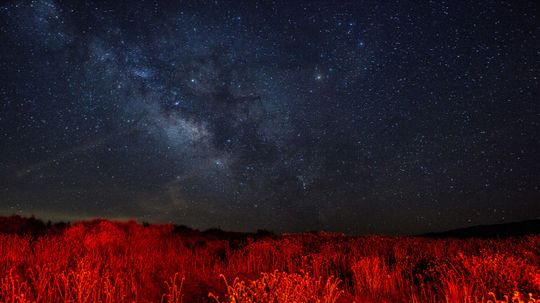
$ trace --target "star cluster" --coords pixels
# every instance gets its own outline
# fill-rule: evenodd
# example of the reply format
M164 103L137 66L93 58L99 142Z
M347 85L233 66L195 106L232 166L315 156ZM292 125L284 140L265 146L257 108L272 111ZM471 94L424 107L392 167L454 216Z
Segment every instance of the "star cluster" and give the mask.
M100 216L185 224L199 228L218 227L235 230L269 229L276 231L330 230L354 233L417 233L471 225L537 218L540 214L540 166L537 161L540 147L538 6L534 2L524 3L480 1L466 5L435 0L418 7L410 2L352 1L104 1L15 0L0 5L0 213L17 213L61 220Z

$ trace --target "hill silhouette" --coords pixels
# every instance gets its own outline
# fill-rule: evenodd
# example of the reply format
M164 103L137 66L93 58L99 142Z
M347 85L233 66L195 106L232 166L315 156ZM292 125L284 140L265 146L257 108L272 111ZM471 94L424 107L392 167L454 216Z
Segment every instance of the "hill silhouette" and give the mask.
M524 221L489 225L480 225L439 232L421 234L420 237L444 238L494 238L515 237L529 235L540 235L540 219ZM49 221L45 222L35 217L24 217L17 215L0 216L0 233L7 234L29 235L38 236L46 234L48 232L59 232L73 224L69 222L54 222ZM265 230L258 230L255 232L239 232L225 231L219 228L212 228L201 231L184 225L172 224L163 224L172 226L172 233L177 234L199 236L218 239L241 239L247 237L259 237L274 236L273 232ZM108 221L116 222L112 220L102 219L92 219L94 220L83 221L78 223L91 224L94 222ZM146 222L138 223L131 221L132 223L141 225L147 227L155 224L150 224Z
M487 225L480 225L464 228L457 229L436 233L431 233L423 234L420 236L439 238L468 238L472 237L479 238L494 238L515 237L529 235L536 235L540 234L540 220L528 220L526 221L514 222L501 224Z

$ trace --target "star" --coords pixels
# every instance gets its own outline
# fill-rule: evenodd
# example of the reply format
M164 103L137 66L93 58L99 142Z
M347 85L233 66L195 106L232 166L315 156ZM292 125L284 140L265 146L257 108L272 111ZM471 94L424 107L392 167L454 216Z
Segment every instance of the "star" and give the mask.
M32 1L15 0L0 4L0 179L0 200L27 214L70 214L74 217L103 216L132 217L176 222L203 229L218 222L226 229L252 231L260 221L278 231L324 228L355 233L417 233L460 227L472 212L476 223L497 223L504 212L505 220L531 219L531 214L540 213L537 157L539 149L537 86L539 65L536 52L538 20L533 2L490 3L484 0L465 7L436 1L427 6L405 8L399 2L337 1L330 6L305 0L234 3L174 2L157 6L155 2L95 1L80 5L58 0ZM96 199L112 207L95 207Z

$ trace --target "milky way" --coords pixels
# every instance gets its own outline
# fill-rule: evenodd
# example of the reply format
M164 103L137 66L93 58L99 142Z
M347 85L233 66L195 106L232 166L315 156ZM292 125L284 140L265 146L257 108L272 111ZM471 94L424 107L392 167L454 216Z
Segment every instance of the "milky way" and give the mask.
M151 222L172 222L199 228L217 227L243 231L259 229L278 231L330 230L351 233L414 233L540 217L540 143L538 6L533 3L480 1L466 6L437 0L420 7L410 2L254 1L123 1L12 1L0 5L0 213L30 215L56 220L73 220L92 217L131 218Z

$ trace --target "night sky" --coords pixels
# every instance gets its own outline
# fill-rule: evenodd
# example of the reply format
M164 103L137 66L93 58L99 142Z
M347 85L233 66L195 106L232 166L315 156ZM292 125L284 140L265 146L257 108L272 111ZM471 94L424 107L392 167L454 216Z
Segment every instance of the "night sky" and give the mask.
M17 214L55 220L76 220L96 217L182 224L201 229L213 227L239 231L266 229L278 232L321 230L355 233L407 234L470 226L540 218L540 101L539 97L540 39L539 5L534 1L429 1L419 5L413 1L72 1L48 0L40 1L4 1L0 6L0 215Z

